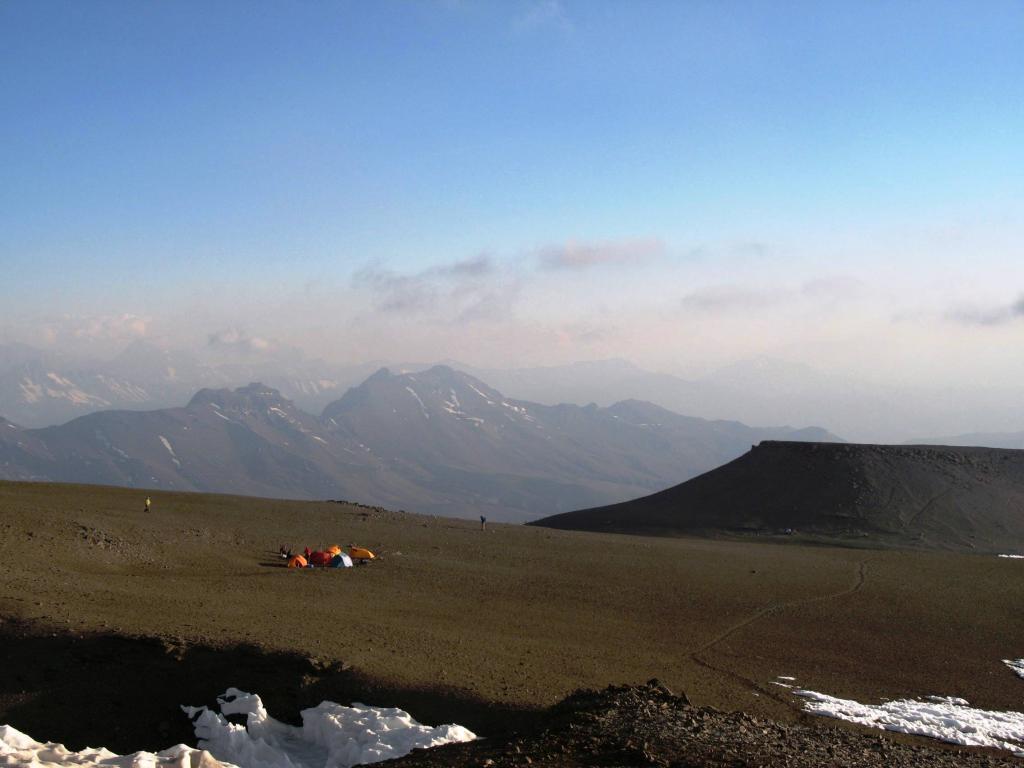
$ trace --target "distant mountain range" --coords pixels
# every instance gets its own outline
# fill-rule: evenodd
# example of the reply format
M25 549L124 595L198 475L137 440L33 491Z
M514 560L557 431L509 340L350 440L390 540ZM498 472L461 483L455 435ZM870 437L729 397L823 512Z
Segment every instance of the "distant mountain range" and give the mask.
M320 418L305 412L275 389L258 383L235 389L202 389L185 406L151 411L97 411L59 426L31 429L0 420L0 478L42 480L302 498L341 498L419 512L519 521L553 513L642 496L731 460L762 439L839 440L821 428L752 428L740 423L685 417L643 401L622 401L609 407L566 405L549 406L508 398L479 379L440 365L416 373L394 374L383 368L326 406Z
M1016 432L996 432L970 433L953 436L929 438L918 440L910 441L906 444L931 445L966 446L975 446L1014 449L1024 449L1024 431Z
M864 442L898 443L922 435L985 431L993 432L1012 424L1024 429L1024 405L1015 389L990 389L971 391L888 386L822 372L808 365L765 357L740 361L690 379L647 371L624 360L604 360L551 367L508 370L475 368L451 363L455 367L482 378L510 395L549 404L564 402L608 404L631 397L654 403L673 411L703 418L730 418L749 424L817 424L848 439Z
M536 521L536 525L558 528L653 535L701 534L762 535L794 534L819 539L897 546L1002 553L1024 551L1024 451L966 447L869 445L765 441L734 461L661 492L627 502L561 514Z
M647 371L625 360L603 360L556 366L510 369L479 368L451 360L445 364L491 384L507 396L546 405L566 404L610 406L627 398L648 401L674 412L707 419L734 419L750 425L816 424L852 440L877 442L903 442L921 435L972 433L1001 445L996 430L1024 429L1024 406L1014 389L965 392L885 387L817 371L807 365L768 358L754 358L691 378ZM16 344L0 345L0 414L25 427L51 426L101 409L149 410L180 405L201 388L235 388L253 381L263 382L309 413L318 413L385 364L380 361L347 365L303 358L296 350L243 354L211 348L188 354L139 339L112 359L74 358ZM434 363L386 363L392 371L411 374L430 368Z
M317 412L381 366L377 363L346 366L332 365L321 361L278 359L205 362L188 353L168 349L143 341L136 341L111 360L75 359L18 344L0 345L0 414L17 423L29 427L51 426L94 411L117 409L142 410L170 407L184 402L199 389L231 387L253 381L263 381L306 409Z

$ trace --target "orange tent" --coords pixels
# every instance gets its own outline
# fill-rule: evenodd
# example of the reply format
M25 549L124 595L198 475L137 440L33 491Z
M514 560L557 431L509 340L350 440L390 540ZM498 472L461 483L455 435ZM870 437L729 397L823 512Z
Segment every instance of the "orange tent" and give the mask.
M307 566L307 562L305 558L301 555L294 555L287 561L287 568L304 568Z
M375 558L375 554L365 548L350 546L349 551L350 556L354 559L361 560L370 560Z

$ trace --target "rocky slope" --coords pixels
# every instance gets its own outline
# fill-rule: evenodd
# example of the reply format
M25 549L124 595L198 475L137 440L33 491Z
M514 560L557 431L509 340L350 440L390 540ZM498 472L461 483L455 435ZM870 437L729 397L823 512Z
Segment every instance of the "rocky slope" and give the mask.
M953 749L921 742L902 744L885 735L873 735L825 725L787 725L739 712L726 713L712 708L692 706L685 697L652 680L645 686L611 686L603 691L578 691L550 709L542 720L543 726L518 735L417 751L390 764L410 768L463 768L468 766L570 768L586 766L617 766L693 768L766 768L785 765L794 768L822 768L829 766L896 768L1011 766L1018 764L1005 753L975 749Z

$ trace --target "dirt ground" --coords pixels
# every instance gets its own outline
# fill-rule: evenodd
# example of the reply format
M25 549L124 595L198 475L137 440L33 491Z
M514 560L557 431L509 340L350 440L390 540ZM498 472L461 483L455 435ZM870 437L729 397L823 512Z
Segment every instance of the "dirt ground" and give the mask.
M799 701L772 682L778 675L793 675L802 687L868 702L891 696L958 695L981 707L1019 710L1024 685L1000 661L1024 656L1024 562L969 555L841 549L744 541L643 538L570 532L409 515L348 505L189 494L153 494L153 511L142 511L146 492L96 487L0 483L0 720L41 739L133 750L192 740L189 727L175 705L209 703L230 684L261 693L273 714L293 720L299 708L327 699L402 706L423 722L459 722L483 734L527 726L540 710L577 689L658 679L699 706L744 711L784 723L820 723L800 712ZM277 547L334 544L366 546L382 555L375 563L347 570L287 570L276 556Z

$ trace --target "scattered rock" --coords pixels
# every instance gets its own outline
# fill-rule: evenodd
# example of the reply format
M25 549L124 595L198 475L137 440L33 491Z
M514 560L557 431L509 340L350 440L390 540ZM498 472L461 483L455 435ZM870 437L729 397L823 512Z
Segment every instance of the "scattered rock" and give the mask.
M712 708L693 707L683 695L676 695L655 679L643 686L610 686L602 691L580 690L549 709L541 727L534 733L507 738L492 738L420 751L388 764L401 767L436 768L539 766L546 768L576 768L580 766L648 766L698 768L789 766L793 768L823 768L831 765L846 768L1008 768L1019 765L1011 756L986 750L948 747L923 741L913 746L890 740L887 735L872 735L823 725L785 725L740 712L724 713Z

